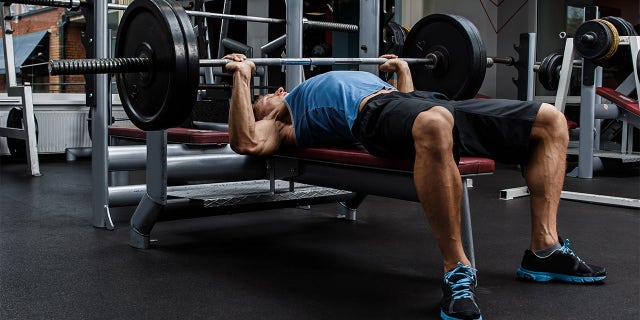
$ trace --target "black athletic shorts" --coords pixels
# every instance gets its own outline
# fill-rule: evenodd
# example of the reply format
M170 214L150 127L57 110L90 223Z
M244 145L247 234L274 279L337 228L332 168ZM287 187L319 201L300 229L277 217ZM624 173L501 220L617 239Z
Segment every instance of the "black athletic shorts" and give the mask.
M529 143L531 130L541 104L540 102L496 99L475 99L460 101L452 101L442 94L424 91L414 91L408 93L396 92L381 94L370 99L359 113L352 130L354 134L367 150L374 155L385 157L411 159L415 157L415 152L412 134L412 126L418 114L435 106L442 106L451 112L455 120L454 133L454 155L457 162L460 156L470 156L487 157L503 163L525 164L529 157Z

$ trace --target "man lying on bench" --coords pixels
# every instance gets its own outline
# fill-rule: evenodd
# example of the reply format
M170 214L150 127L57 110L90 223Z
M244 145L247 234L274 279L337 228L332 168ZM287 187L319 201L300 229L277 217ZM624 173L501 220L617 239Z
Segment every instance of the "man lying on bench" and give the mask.
M304 82L288 93L282 88L251 103L250 79L255 66L243 54L232 54L224 57L233 61L226 65L226 70L234 75L229 120L230 145L237 153L262 156L273 154L283 145L302 147L342 146L359 142L374 156L414 159L414 180L419 200L428 219L443 257L444 269L443 296L440 315L444 319L481 319L481 313L475 299L476 273L464 252L461 240L460 219L462 184L456 163L460 155L487 157L501 162L521 164L531 196L531 243L517 272L519 277L536 281L596 282L606 278L606 269L588 264L576 256L569 247L569 241L560 239L556 227L556 218L565 172L568 131L565 118L554 106L543 103L493 99L454 101L439 93L415 91L407 63L392 55L383 55L389 60L380 66L380 71L397 72L397 89L371 73L355 71L334 71L318 75Z

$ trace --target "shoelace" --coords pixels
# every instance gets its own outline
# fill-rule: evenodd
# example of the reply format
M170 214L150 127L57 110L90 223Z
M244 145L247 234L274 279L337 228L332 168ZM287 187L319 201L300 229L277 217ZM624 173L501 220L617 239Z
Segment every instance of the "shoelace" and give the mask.
M453 292L452 296L455 300L459 299L468 298L472 298L471 288L475 283L475 275L477 270L473 268L458 262L458 267L451 271L445 274L444 280L451 288ZM451 278L457 275L462 276L454 282L449 281Z
M560 248L560 250L562 253L570 255L576 257L579 263L583 263L584 261L577 256L569 247L570 243L569 239L565 239L562 248Z

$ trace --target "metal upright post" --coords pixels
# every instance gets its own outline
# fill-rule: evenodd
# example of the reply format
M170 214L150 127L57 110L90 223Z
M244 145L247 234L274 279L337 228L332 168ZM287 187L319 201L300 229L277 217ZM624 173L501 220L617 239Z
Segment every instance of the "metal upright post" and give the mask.
M7 92L8 96L20 96L22 105L22 129L10 128L0 128L0 136L6 136L25 140L26 144L26 154L32 176L40 176L37 146L32 90L30 85L18 86L15 65L14 51L12 33L11 19L6 19L11 16L10 7L10 3L4 3L2 10L2 19L3 23L2 32L4 44L5 71L6 81L8 84Z
M556 94L555 107L559 110L564 113L565 108L570 85L571 77L573 70L573 62L575 54L575 50L573 40L573 38L567 38L563 57L563 61L561 69L559 83L558 88Z
M533 68L535 63L536 33L521 33L519 37L519 44L513 46L518 56L518 60L514 65L517 70L517 78L512 78L513 83L517 86L517 100L532 101L535 95L535 73Z
M640 50L640 36L634 36L629 39L632 59L633 71L635 83L636 92L640 92L640 73L639 75L637 71L638 69L637 62L638 64L638 59L632 57L637 57L638 53Z
M12 19L6 19L11 17L10 10L10 3L5 2L3 5L3 30L2 28L4 43L4 48L5 70L6 81L9 87L16 87L17 85L16 75L15 68L15 64L12 35L13 31L11 24Z
M110 82L107 74L95 74L96 91L96 109L93 113L92 124L92 166L93 188L92 200L93 206L93 227L113 229L114 227L110 217L108 203L108 137L107 133L109 100L110 90ZM107 6L107 0L97 0L93 2L94 7L93 12L95 20L95 33L93 39L95 46L95 58L108 58L110 51L108 47Z
M598 76L601 76L601 71L597 71L602 68L597 66L592 61L584 59L582 71L581 97L580 114L579 154L577 173L577 177L589 179L593 177L593 172L594 162L593 155L595 136L595 114L596 94L595 90ZM587 7L585 10L585 20L595 19L599 17L599 11L598 7Z
M360 0L359 21L359 57L364 58L375 58L379 56L380 23L380 5L378 0ZM378 74L378 65L360 65L358 70L370 72L374 74Z
M222 19L221 21L219 38L218 39L218 43L217 58L221 58L224 53L224 49L222 45L222 40L226 38L228 33L228 29L229 21L228 19ZM230 14L231 10L231 0L225 0L223 3L223 14ZM219 83L221 79L220 80L220 76L215 76L212 83ZM209 71L212 72L212 68L209 68ZM207 10L204 8L203 6L203 10Z
M37 146L36 126L35 121L32 88L28 83L19 87L13 87L9 88L9 95L13 96L17 94L21 96L23 108L23 119L22 119L25 137L27 158L29 163L32 176L41 176L39 165Z
M528 42L527 49L528 47L528 52L526 64L527 68L527 84L526 101L533 101L535 97L535 76L534 67L536 59L536 33L529 33L527 38Z
M591 61L585 60L583 66L583 72L581 90L580 121L579 148L579 153L577 177L582 178L592 178L593 174L593 152L595 137L595 106L596 100L595 83L594 79L597 73L596 71L597 67Z
M303 25L303 6L302 1L292 0L286 2L286 52L288 58L302 58ZM289 91L291 90L303 81L303 66L299 65L286 65L286 90Z

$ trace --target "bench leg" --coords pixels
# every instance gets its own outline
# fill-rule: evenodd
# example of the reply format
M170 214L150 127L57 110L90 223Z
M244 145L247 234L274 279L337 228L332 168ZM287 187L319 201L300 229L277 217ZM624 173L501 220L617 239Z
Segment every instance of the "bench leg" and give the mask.
M130 234L130 245L135 248L146 249L150 247L150 233L160 215L166 206L167 202L167 134L165 129L161 131L153 131L147 132L147 162L146 175L147 189L139 204L130 220L131 229Z
M471 218L469 201L468 188L468 183L467 178L463 178L462 181L463 184L461 210L461 225L462 239L464 250L472 265L475 269L475 261L473 241Z
M336 218L352 221L357 221L357 209L359 205L363 202L367 195L366 194L356 193L355 197L346 201L340 202L337 205L338 213Z

